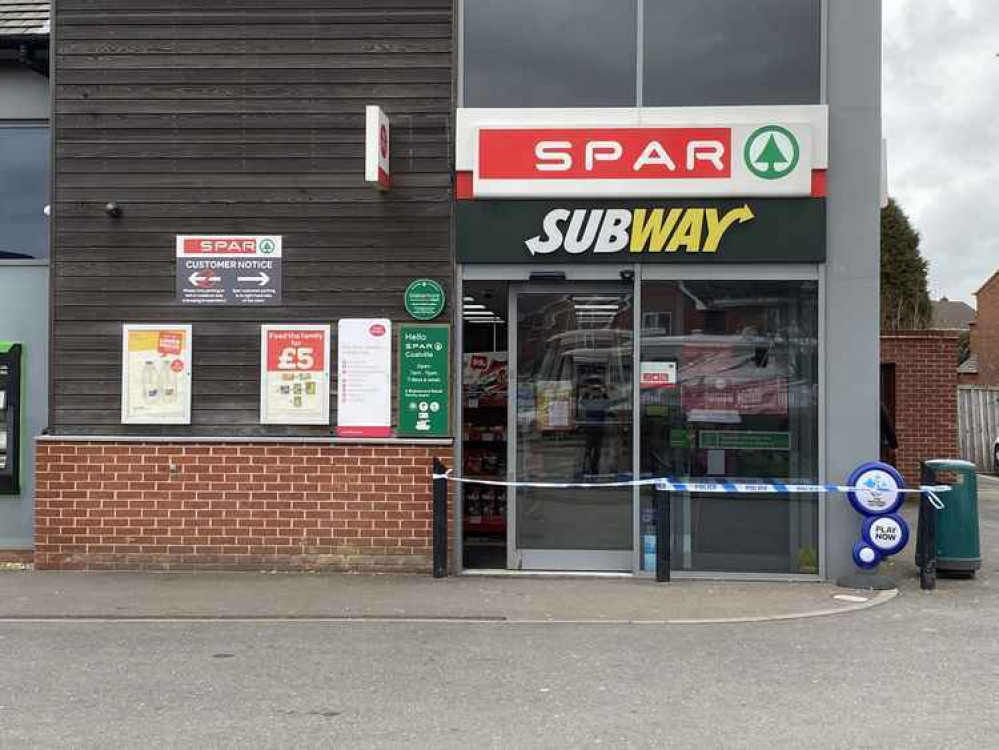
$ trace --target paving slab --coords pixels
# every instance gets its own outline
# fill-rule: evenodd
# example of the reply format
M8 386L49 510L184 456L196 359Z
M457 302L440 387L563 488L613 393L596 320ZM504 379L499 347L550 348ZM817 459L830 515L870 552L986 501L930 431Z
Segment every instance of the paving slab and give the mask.
M738 583L686 580L663 585L647 579L487 576L459 576L436 580L427 576L212 572L182 573L130 572L47 572L26 571L0 573L0 618L192 618L469 620L535 622L683 622L754 621L845 613L889 601L895 592L854 591L816 583Z

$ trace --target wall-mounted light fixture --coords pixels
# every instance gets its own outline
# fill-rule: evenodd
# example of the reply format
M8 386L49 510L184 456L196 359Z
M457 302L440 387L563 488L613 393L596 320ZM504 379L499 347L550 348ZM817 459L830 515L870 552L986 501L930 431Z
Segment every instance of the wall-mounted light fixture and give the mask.
M122 210L118 203L111 201L106 204L105 209L108 216L112 218L119 218L122 214Z

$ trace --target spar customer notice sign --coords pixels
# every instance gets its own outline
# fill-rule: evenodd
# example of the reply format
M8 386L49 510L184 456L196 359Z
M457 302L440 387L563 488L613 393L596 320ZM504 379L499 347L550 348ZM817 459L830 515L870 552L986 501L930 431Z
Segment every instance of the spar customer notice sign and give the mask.
M282 293L282 236L220 235L179 235L176 239L176 287L177 301L182 304L199 305L230 305L251 306L280 304Z

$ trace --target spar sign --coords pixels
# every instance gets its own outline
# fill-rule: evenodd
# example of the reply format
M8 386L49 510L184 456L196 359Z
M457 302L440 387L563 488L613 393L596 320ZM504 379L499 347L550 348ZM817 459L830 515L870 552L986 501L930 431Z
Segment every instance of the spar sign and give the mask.
M176 240L176 287L177 301L182 304L201 305L237 305L248 306L280 304L282 285L281 263L282 253L282 236L222 235L177 235Z
M541 128L481 127L477 130L473 180L473 197L635 197L680 195L692 197L733 195L748 196L779 196L810 195L812 187L811 127L806 123L771 122L715 127L548 127Z
M390 133L390 122L384 111L378 105L368 105L365 109L365 182L382 191L388 190L391 185L390 154L391 150Z

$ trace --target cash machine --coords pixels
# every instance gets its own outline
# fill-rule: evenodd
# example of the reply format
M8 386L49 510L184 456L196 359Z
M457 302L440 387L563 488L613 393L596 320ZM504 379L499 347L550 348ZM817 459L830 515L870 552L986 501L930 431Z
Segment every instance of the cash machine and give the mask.
M0 495L15 495L20 493L22 373L23 345L15 342L0 342Z

